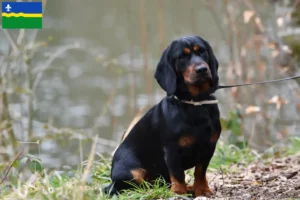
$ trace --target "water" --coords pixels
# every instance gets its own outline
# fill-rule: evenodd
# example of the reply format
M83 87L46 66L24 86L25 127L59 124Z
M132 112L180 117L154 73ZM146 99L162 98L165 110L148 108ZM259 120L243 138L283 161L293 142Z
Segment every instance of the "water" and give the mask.
M76 43L80 48L66 51L55 60L46 71L36 91L35 116L36 121L34 126L35 136L45 137L46 134L49 138L42 140L40 146L34 147L31 153L36 153L41 150L40 156L47 167L59 167L63 165L77 165L80 160L80 150L83 150L83 158L87 156L91 146L89 142L84 141L80 142L79 138L93 138L97 133L102 139L97 151L101 153L111 153L137 111L147 105L149 97L151 104L157 103L165 95L153 78L154 70L163 50L173 39L186 35L199 35L210 41L220 63L221 82L225 82L229 58L228 53L228 44L226 40L228 28L226 24L225 13L217 12L212 13L205 0L189 0L188 3L179 0L145 1L145 12L141 9L139 1L131 0L92 1L72 0L48 0L44 15L43 29L38 32L37 41L47 41L49 45L38 52L33 62L35 67L41 66L52 53L63 46ZM222 115L226 116L231 109L235 108L234 104L228 104L233 101L229 90L218 93ZM64 136L64 131L58 134L45 130L42 123L50 122L57 128L66 128L74 129L76 133L83 133L74 136L70 139ZM145 77L145 66L143 54L146 50L147 56L147 64L149 72ZM214 8L221 11L224 5L221 1L216 1ZM263 4L264 13L271 9L271 5ZM148 88L145 83L148 75L149 83ZM267 21L271 16L263 16ZM146 92L150 87L150 96ZM0 38L5 39L2 32ZM17 109L18 103L12 107ZM18 32L11 31L16 36ZM2 49L8 47L2 44ZM109 145L107 140L112 140ZM22 136L18 137L22 140Z

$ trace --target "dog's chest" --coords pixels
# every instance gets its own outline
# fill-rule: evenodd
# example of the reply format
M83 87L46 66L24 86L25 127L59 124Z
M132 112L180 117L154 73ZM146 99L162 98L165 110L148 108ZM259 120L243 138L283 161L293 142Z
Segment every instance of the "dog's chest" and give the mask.
M170 115L166 116L168 123L167 122L169 131L164 132L167 140L173 140L171 141L177 140L179 146L183 148L183 149L192 147L196 147L200 148L201 146L205 146L205 144L210 143L212 137L215 130L215 124L217 124L218 118L218 109L216 105L206 105L198 106L188 105L184 104L184 105L170 107L170 112L172 117L170 119Z
M179 131L178 134L182 139L183 140L188 141L195 140L205 140L206 136L208 138L212 131L213 133L213 128L214 120L211 114L211 110L207 108L200 107L194 107L192 110L192 108L184 112L179 113L181 116L181 123L179 123L184 125L180 128L182 129L176 129Z
M213 134L213 128L211 124L212 123L207 123L207 124L196 127L189 128L185 130L181 131L181 132L178 136L178 143L180 147L184 148L199 147L205 145L206 143L210 143L211 138Z

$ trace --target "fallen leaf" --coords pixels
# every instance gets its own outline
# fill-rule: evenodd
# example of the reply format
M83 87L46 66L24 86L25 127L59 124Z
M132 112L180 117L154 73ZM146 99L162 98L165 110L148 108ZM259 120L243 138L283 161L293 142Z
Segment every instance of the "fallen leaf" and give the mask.
M260 30L262 32L264 32L264 28L260 18L256 17L255 20L255 22L257 26Z
M278 56L279 55L279 51L277 50L273 50L271 54L272 58L274 58Z
M261 183L257 181L253 181L255 182L252 184L257 185L261 185Z
M292 53L292 50L288 47L290 46L284 45L283 45L281 49L286 52L290 54Z
M288 101L277 95L273 96L268 102L270 104L276 104L276 108L279 109L281 108L281 106L288 103Z
M246 114L257 113L261 111L261 108L257 106L248 106L245 111Z
M298 105L297 103L297 108L299 112L300 110L300 102Z
M278 26L278 27L282 27L284 22L283 18L282 17L278 17L276 21Z
M289 133L287 129L282 129L280 132L281 136L287 138L289 135Z
M252 10L245 10L243 14L244 18L244 23L247 23L245 24L249 23L249 22L254 15L256 13Z

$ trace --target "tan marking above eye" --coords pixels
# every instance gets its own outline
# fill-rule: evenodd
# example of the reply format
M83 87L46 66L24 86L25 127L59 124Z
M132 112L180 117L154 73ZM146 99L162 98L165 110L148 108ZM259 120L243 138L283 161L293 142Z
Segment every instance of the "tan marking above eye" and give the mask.
M190 54L191 52L192 51L188 48L184 48L184 50L183 50L185 54Z
M194 48L194 51L198 51L199 50L199 46L195 45L197 46L194 46L193 50Z

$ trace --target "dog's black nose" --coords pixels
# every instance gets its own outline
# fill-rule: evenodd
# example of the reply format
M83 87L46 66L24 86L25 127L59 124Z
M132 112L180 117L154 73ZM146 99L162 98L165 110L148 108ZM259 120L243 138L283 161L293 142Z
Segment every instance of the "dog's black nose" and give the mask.
M199 65L195 67L195 70L197 74L198 74L202 73L207 72L208 69L206 65Z

